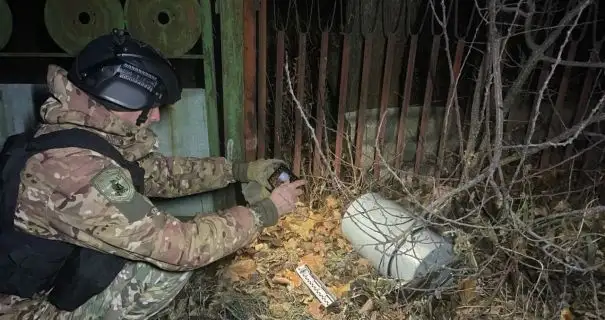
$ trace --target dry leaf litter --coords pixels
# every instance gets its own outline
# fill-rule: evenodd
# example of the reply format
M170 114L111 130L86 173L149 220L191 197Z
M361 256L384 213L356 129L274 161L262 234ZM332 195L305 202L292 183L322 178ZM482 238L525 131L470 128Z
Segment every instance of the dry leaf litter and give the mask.
M340 225L343 210L342 205L335 197L329 196L323 200L322 207L312 210L301 203L295 212L281 219L277 225L267 229L250 245L236 253L233 258L218 262L197 272L191 282L175 300L168 313L163 315L162 319L288 319L294 320L317 319L407 319L396 306L385 298L390 289L390 282L378 278L370 262L356 254L341 232ZM308 266L338 299L338 305L325 309L306 286L294 269L303 264Z
M328 196L321 199L315 208L300 204L296 212L282 218L276 226L264 230L256 241L232 255L196 271L190 282L158 319L165 320L185 319L200 320L250 320L263 319L312 320L316 319L337 320L343 319L364 320L400 319L405 320L446 319L558 319L563 320L586 319L601 319L599 310L605 310L604 295L600 285L592 286L605 280L605 267L601 267L604 273L597 272L592 280L583 275L562 278L557 275L549 281L550 287L529 285L536 276L535 269L526 266L523 261L513 264L506 248L496 252L485 246L485 242L512 241L507 247L526 252L525 257L542 257L535 246L530 250L527 243L504 235L500 236L489 229L439 230L454 233L456 255L463 260L452 285L439 291L421 294L397 291L393 282L378 276L370 262L357 255L341 233L340 222L344 209L339 197ZM338 307L326 310L307 288L294 269L305 263L339 300ZM579 207L557 199L554 204L532 205L518 210L519 214L530 214L538 218ZM421 203L429 203L443 194L448 189L428 187L423 190L418 187L412 196ZM574 224L558 218L545 232L562 234ZM569 288L565 296L554 291L540 300L540 290L557 290ZM475 225L489 225L481 215L469 218ZM601 219L586 221L587 226L603 226ZM395 191L391 196L385 191L385 196L401 199ZM455 206L443 210L448 212L461 209ZM604 256L599 248L596 255L599 260ZM569 237L577 237L579 232L573 230ZM518 290L512 289L511 284L518 284Z

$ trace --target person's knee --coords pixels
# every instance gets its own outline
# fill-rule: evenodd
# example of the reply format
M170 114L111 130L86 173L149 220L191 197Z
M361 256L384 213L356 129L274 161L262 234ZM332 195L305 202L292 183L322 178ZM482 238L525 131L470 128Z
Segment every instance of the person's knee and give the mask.
M88 315L97 315L104 319L139 319L148 317L156 314L170 304L170 303L184 287L188 282L191 276L191 272L171 272L159 269L147 263L140 262L127 264L109 287L82 306L72 314L76 317Z
M171 272L159 269L148 264L137 266L137 273L131 282L132 285L139 285L138 294L132 295L132 290L126 290L122 293L122 302L125 298L130 301L130 306L124 314L124 319L136 318L154 315L169 305L171 301L175 298L188 282L191 276L192 272ZM128 297L123 296L128 294Z

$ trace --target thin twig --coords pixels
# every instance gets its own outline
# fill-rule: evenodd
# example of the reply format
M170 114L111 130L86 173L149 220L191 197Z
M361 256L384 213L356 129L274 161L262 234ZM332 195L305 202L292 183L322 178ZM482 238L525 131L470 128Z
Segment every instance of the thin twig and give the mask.
M305 113L300 102L295 95L290 74L289 67L288 58L288 54L286 51L285 56L285 62L284 66L288 85L288 90L295 104L297 109L305 123L308 129L311 133L311 136L315 144L315 149L319 154L326 168L329 172L332 178L332 182L337 190L345 190L341 180L338 177L332 168L329 161L325 155L321 150L321 145L317 139L314 128L309 121L308 117ZM299 79L299 81L304 81L304 79Z

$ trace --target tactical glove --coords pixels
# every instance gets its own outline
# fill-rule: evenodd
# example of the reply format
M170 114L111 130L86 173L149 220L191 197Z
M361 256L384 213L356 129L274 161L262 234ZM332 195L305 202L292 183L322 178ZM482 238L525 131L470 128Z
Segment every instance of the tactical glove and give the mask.
M262 186L256 181L251 182L242 184L242 193L246 201L251 204L258 202L266 198L269 198L271 194L266 188Z
M257 214L262 226L267 227L275 225L280 217L287 213L294 211L296 208L296 204L298 196L303 195L303 190L299 188L306 184L306 180L298 180L294 182L282 184L273 190L270 196L250 206L251 209Z
M272 188L268 180L269 178L280 165L285 163L284 161L277 159L260 159L252 162L236 163L233 164L233 173L235 181L244 182L256 181L262 186L268 189Z

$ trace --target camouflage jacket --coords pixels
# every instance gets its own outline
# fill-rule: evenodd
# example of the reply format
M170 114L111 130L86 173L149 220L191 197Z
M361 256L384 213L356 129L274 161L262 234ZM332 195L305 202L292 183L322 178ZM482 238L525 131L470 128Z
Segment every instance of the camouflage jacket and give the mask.
M121 256L136 261L145 261L168 271L184 271L202 267L235 251L252 241L260 229L258 220L249 208L238 206L211 214L199 214L189 221L183 222L155 207L147 197L175 197L199 193L224 187L234 181L230 162L221 157L196 158L190 157L167 157L157 152L157 136L149 129L139 127L121 120L91 99L67 80L65 70L53 65L48 68L47 80L52 96L42 106L40 111L43 122L37 134L75 127L92 131L104 137L116 147L128 161L137 161L145 170L145 192L141 194L135 191L128 171L118 166L116 162L93 151L78 148L52 149L36 155L29 159L23 172L15 219L17 227L44 238L57 239ZM110 179L121 181L125 189L118 195L107 186ZM0 315L4 312L0 302Z

